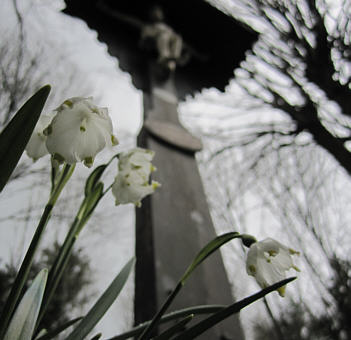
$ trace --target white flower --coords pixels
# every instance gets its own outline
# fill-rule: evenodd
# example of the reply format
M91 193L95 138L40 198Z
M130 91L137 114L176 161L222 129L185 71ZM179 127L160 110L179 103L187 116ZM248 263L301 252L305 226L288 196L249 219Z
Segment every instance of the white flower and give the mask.
M86 166L90 167L93 163L96 154L102 150L107 145L115 145L118 143L116 138L112 134L113 127L107 108L100 108L94 105L91 98L74 97L67 100L60 106L56 109L57 113L48 127L45 131L47 138L46 145L48 150L57 160L66 162L70 164L83 161Z
M47 137L43 132L48 126L51 122L53 117L46 115L41 115L33 132L30 138L26 147L26 151L28 156L32 158L35 161L49 153L46 146L46 141Z
M116 200L116 205L122 204L133 203L137 206L141 206L141 200L146 196L153 193L160 184L155 181L149 182L150 173L155 170L151 162L154 156L154 152L153 151L140 148L135 148L126 153L122 153L119 158L119 162L118 166L119 170L112 187L112 192Z
M285 272L292 268L299 272L299 269L293 264L292 256L298 254L298 252L283 245L277 241L271 238L266 238L265 240L253 243L250 247L247 257L246 268L248 274L255 277L259 285L263 288L267 287L286 278ZM278 289L279 295L284 296L286 287L284 285Z

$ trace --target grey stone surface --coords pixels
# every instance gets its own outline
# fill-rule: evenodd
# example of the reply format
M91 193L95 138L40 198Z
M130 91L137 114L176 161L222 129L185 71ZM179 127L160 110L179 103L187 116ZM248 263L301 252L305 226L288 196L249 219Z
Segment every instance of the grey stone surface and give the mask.
M138 266L142 266L146 276L150 277L147 273L154 277L156 286L148 290L141 286L135 288L152 292L149 302L143 295L143 303L153 304L152 297L156 300L159 307L176 284L188 266L202 247L216 236L209 212L206 199L194 154L175 145L149 134L144 131L140 141L147 147L155 151L154 163L158 170L153 177L163 184L141 210L150 208L148 220L144 217L146 213L139 211L137 215L138 228L147 234L147 240L153 244L153 252L148 254L139 253L136 276L137 282L146 282L147 278L143 278L138 270ZM216 252L198 268L190 278L172 305L170 311L196 305L213 304L233 304L233 299L220 252ZM145 94L145 114L148 119L159 119L176 124L180 127L177 111L177 102L169 101L166 96L160 96L157 89L162 88L170 93L174 92L171 79L161 84L154 84L155 91L150 94ZM202 335L198 339L244 339L238 316L233 316ZM139 239L137 234L137 247L142 247L145 240ZM150 268L145 273L145 266ZM143 294L137 292L136 297ZM151 255L152 259L146 257Z

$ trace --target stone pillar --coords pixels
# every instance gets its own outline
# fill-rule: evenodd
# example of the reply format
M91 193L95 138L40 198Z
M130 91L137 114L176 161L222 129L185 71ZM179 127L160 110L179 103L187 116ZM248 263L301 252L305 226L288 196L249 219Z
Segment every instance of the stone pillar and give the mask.
M158 168L154 177L163 185L143 203L143 207L137 210L136 249L137 254L135 308L136 323L150 319L155 311L154 304L159 308L198 252L204 245L216 236L209 212L205 195L194 155L201 147L201 142L186 131L179 122L177 110L178 102L172 77L163 82L156 81L152 75L150 94L145 92L145 119L143 131L139 137L139 145L155 151L154 165ZM219 250L197 268L169 309L174 310L197 305L212 304L232 304L233 298ZM238 316L233 316L199 338L206 340L233 339L240 340L244 338Z

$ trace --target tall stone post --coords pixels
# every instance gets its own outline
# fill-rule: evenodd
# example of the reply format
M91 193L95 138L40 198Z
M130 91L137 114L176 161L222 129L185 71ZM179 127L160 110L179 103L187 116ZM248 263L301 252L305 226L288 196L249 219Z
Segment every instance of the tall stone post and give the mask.
M135 319L137 324L151 317L155 311L154 304L161 306L200 249L216 235L209 212L201 179L194 154L201 149L201 142L181 126L177 111L178 101L173 76L164 81L158 81L154 75L158 72L151 72L150 77L151 85L150 92L144 94L145 123L139 139L141 145L155 151L155 157L153 162L157 169L155 177L163 186L149 198L141 208L136 210L137 224L136 255L137 253L136 280ZM170 311L197 305L214 304L229 304L234 302L220 253L216 252L195 271L173 303ZM243 339L243 333L237 316L233 316L205 333L201 338L210 340L221 339Z

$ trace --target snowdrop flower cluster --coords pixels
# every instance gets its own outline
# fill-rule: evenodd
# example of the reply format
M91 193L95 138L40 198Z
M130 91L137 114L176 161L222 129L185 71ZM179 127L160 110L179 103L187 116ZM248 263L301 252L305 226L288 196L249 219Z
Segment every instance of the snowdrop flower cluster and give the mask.
M92 166L96 154L108 145L115 145L119 143L112 133L113 127L106 108L100 108L94 105L91 98L74 97L66 100L55 110L56 116L41 116L29 141L26 148L28 156L36 160L49 153L58 161L70 164L82 161L88 167ZM144 197L153 193L160 184L154 180L149 183L149 176L155 169L151 163L154 156L154 151L139 148L135 148L119 155L118 173L112 186L112 192L116 200L116 205L122 204L133 203L137 206L141 206L141 201Z
M247 255L246 268L248 275L254 276L259 285L263 288L267 287L286 278L285 272L292 268L299 272L299 269L294 265L292 256L299 254L298 252L281 244L277 241L271 238L267 238L262 241L252 243ZM281 286L278 290L279 295L283 297L285 293L285 286Z
M91 98L74 97L66 100L55 110L56 114L49 123L47 116L42 116L37 125L36 130L27 147L27 154L32 158L36 159L45 155L44 150L46 149L57 160L71 164L82 161L88 167L92 166L96 154L102 150L106 145L116 145L118 142L112 133L113 127L107 108L100 108L94 105ZM36 153L31 150L43 150ZM46 126L43 130L44 124Z
M112 187L112 192L116 200L116 205L130 203L134 203L137 207L141 206L141 201L144 197L153 193L160 184L155 181L149 182L150 175L155 169L151 163L155 153L153 151L140 148L136 148L121 154L119 158L118 170L119 170Z

